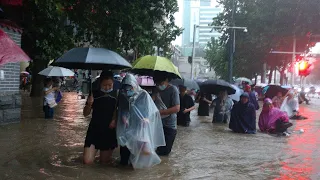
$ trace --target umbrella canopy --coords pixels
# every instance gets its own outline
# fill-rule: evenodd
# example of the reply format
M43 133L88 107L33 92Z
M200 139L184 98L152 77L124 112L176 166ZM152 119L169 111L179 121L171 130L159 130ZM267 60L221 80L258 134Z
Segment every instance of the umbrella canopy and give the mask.
M45 69L38 73L39 74L41 75L53 77L53 76L58 77L74 76L74 72L68 69L60 67L49 66L49 67Z
M30 73L26 71L23 71L19 73L22 74L29 75Z
M149 76L137 76L136 78L138 83L139 83L140 86L150 87L154 87L155 85L154 80L153 82L153 77Z
M170 83L176 86L178 86L182 85L186 87L188 87L186 88L190 90L192 89L199 90L200 88L197 82L193 80L187 79L175 79L171 81L170 82Z
M126 60L118 54L110 50L102 48L73 48L62 56L52 63L53 66L58 66L67 68L72 69L88 69L92 70L113 69L120 69L131 68L131 64Z
M30 61L30 59L18 45L3 31L0 28L0 66L1 66L8 63L12 63L24 61Z
M287 89L292 89L292 86L290 85L283 85L280 87Z
M278 92L280 92L284 95L288 93L287 92L290 90L277 85L269 85L267 86L263 89L263 93L264 92L266 98L271 98L271 99L276 96Z
M200 85L200 88L201 92L205 92L204 93L217 95L221 92L219 91L227 91L228 95L235 94L236 92L236 90L227 82L223 80L208 80L204 82Z
M254 86L258 87L265 87L269 84L261 83L259 83Z
M181 76L179 72L177 67L168 59L164 57L147 55L136 60L133 64L132 72L138 74L142 75L146 75L153 76L154 72L158 71L161 72L165 72L169 74L172 78L181 78Z
M238 86L231 84L232 87L236 90L235 94L229 95L229 96L232 100L239 101L240 101L240 96L242 95L243 91L244 90L241 90Z
M247 78L243 77L239 77L241 78L237 78L236 81L235 79L236 83L246 82L250 85L252 85L253 84L251 80Z

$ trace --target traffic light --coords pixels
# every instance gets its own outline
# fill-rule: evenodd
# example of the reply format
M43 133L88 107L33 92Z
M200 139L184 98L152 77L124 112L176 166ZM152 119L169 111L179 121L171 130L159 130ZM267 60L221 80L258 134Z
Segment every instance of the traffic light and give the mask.
M191 64L192 64L192 56L188 56L188 63Z
M301 61L300 61L298 65L299 65L299 75L302 76L308 76L311 72L311 68L310 70L311 64L307 61L303 61L305 60Z

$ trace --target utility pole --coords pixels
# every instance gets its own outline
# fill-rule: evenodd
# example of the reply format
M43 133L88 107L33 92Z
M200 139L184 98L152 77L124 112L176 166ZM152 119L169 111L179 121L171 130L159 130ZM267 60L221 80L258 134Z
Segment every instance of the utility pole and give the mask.
M233 63L235 48L235 29L231 29L231 33L232 32L230 36L230 54L228 64L228 79L230 83L232 83L233 75ZM233 0L232 11L232 26L235 26L234 14L235 12L235 0Z
M270 53L277 54L292 54L292 59L291 64L292 68L291 77L291 85L294 86L295 84L295 68L294 64L295 66L296 56L298 54L303 54L306 52L296 52L296 37L294 34L293 39L293 48L292 52L278 51L271 50Z
M195 79L194 78L194 66L195 52L195 46L196 34L196 30L197 26L198 25L194 24L193 37L193 44L192 55L191 70L191 80Z
M265 83L266 81L266 74L267 64L265 63L263 63L263 69L261 79L261 83Z
M293 40L293 44L292 59L292 63L291 61L292 66L293 70L292 68L291 81L291 85L294 86L295 82L295 66L294 66L296 59L296 37L294 34Z

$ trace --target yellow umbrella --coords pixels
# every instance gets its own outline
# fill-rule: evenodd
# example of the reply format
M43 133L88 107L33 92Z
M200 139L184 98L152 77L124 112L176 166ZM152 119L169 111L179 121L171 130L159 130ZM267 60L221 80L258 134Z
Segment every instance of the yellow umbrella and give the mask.
M168 59L164 57L147 55L147 56L142 57L133 62L133 66L132 71L135 73L143 75L150 75L150 72L158 71L162 72L166 72L172 75L173 75L174 78L181 78L181 76L179 72L177 67Z

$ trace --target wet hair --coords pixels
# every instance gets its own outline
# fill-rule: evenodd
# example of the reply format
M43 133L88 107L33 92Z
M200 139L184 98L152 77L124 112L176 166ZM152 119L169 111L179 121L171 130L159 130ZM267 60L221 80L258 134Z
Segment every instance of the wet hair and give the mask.
M99 79L101 84L102 82L102 81L106 80L110 80L109 79L113 81L113 73L110 71L103 71L100 76Z
M170 76L167 72L160 72L156 71L154 74L153 79L155 83L160 83L167 80L168 78L168 81L171 81L172 78Z
M45 78L44 82L44 86L47 86L51 81L52 83L52 79L50 78Z

